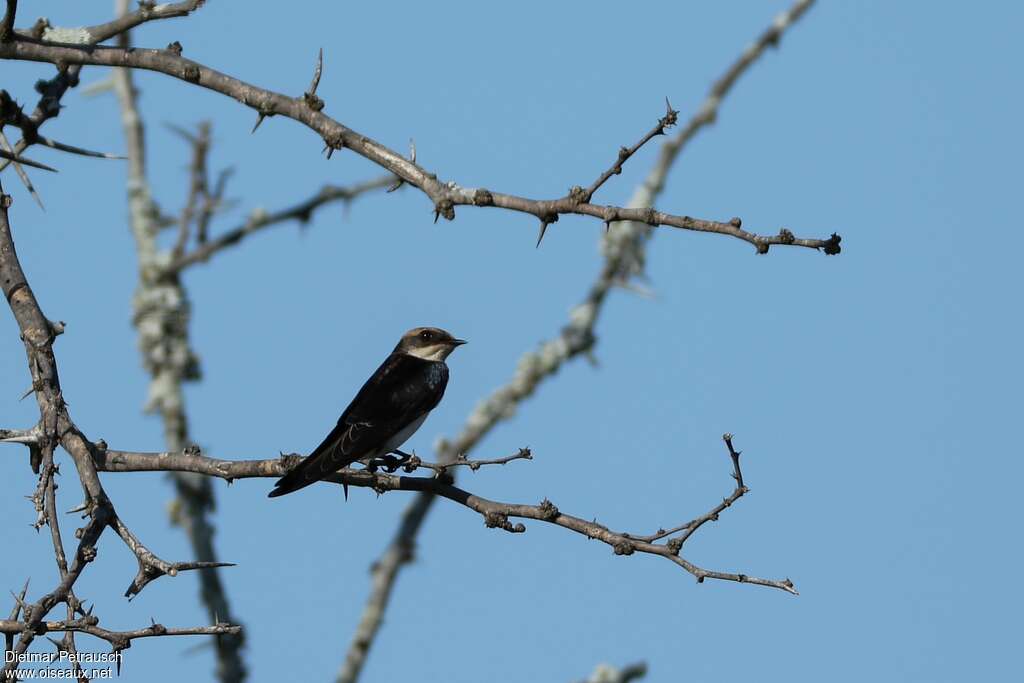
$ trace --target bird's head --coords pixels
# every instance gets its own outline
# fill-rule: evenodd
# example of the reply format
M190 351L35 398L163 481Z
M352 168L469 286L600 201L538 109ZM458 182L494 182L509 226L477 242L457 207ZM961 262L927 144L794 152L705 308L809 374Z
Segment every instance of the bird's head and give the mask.
M395 351L432 361L444 361L456 347L466 343L466 341L455 338L445 330L434 327L416 327L405 333L396 347Z

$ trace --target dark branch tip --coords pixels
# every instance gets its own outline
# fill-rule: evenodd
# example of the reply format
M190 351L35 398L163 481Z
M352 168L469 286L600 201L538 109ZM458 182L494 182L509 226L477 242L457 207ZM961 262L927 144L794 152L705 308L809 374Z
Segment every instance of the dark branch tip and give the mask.
M677 123L679 111L673 109L667 97L665 98L666 108L666 115L660 119L659 122L663 128L675 125Z

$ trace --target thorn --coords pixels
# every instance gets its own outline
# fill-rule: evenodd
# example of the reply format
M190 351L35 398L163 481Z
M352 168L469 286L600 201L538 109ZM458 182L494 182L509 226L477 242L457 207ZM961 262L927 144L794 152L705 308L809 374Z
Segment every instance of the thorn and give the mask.
M45 212L45 208L39 196L25 170L17 162L13 162L17 175L38 205ZM11 155L15 155L15 151L0 126L0 141L3 145L3 149Z
M65 514L71 514L79 512L82 512L86 510L88 506L87 502L83 501L82 503L75 507L71 509L67 510Z
M410 153L409 158L411 162L415 163L417 157L416 150L416 146L414 140L410 137Z
M312 82L308 94L312 96L315 96L320 80L322 74L323 64L323 49L321 46L318 51L317 65L316 65Z
M266 115L259 112L257 120L254 126L251 131L251 134L255 133L263 121L266 117Z
M316 93L321 77L323 66L323 50L321 46L318 53L317 63L309 89L303 93L302 99L308 108L314 111L321 111L325 103Z
M549 224L545 221L541 221L540 229L536 243L535 248L539 248L540 245L546 233L547 228Z
M38 140L41 144L54 149L65 152L82 156L97 158L119 160L126 160L127 156L95 151L67 144L48 138L40 136Z

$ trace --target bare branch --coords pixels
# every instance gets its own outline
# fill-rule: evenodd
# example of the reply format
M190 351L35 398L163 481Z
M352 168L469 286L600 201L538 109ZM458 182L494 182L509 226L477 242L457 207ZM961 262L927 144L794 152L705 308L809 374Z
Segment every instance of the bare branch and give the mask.
M166 273L174 273L194 264L208 261L210 257L228 247L238 243L250 235L262 229L293 220L303 223L308 222L316 211L326 205L337 201L350 202L362 195L378 189L386 188L394 180L394 176L389 175L350 186L326 185L310 198L290 207L270 213L260 210L253 211L245 223L214 238L173 260L166 268Z
M207 120L199 124L197 133L193 136L182 131L178 131L192 146L192 161L190 165L190 179L188 196L179 220L179 234L172 251L173 257L179 257L184 253L193 219L197 210L197 204L201 198L209 198L207 159L211 143L210 138L210 124Z
M183 2L158 4L149 0L138 1L138 9L133 12L120 11L117 18L109 22L92 26L79 28L62 28L50 26L48 22L38 24L30 29L18 29L17 36L24 39L39 38L49 41L88 44L96 44L117 36L147 22L187 16L204 4L206 0L188 0Z
M493 206L533 215L544 223L554 222L553 216L572 214L595 217L607 223L618 221L638 221L653 226L664 226L731 236L754 245L759 253L766 253L771 245L799 246L822 250L827 254L839 254L840 237L836 234L826 239L797 238L787 228L774 235L760 235L743 230L738 219L722 222L666 213L649 208L637 209L596 205L580 201L580 197L570 195L559 199L538 200L494 192L481 188L464 188L453 182L440 182L436 175L374 140L307 106L305 101L254 86L183 57L175 50L132 49L98 46L89 48L24 39L0 45L0 58L56 63L118 66L156 71L231 97L257 110L260 116L282 115L302 123L321 135L329 151L347 148L393 173L402 180L419 188L433 202L435 217L454 219L456 205Z
M611 176L620 174L624 163L636 153L641 147L654 138L665 134L666 129L676 124L679 112L673 109L666 97L666 113L644 137L630 148L621 147L615 163L598 177L589 187L580 194L581 201L589 202L594 194Z
M148 627L127 631L111 631L98 626L99 619L92 615L73 620L55 621L43 621L35 627L40 633L58 632L76 632L88 634L106 640L118 649L117 645L139 638L166 636L238 634L240 626L225 624L217 624L210 626L171 628L155 623ZM9 619L0 621L0 632L7 634L19 634L26 628L25 622Z
M409 477L365 470L343 470L324 480L349 486L370 488L379 493L391 491L413 491L430 493L456 502L480 514L486 526L516 533L525 531L525 525L510 522L511 518L531 519L556 525L611 546L616 555L629 555L635 552L665 557L692 574L700 581L710 578L774 587L797 594L789 579L776 580L705 570L678 555L684 541L707 520L717 518L717 513L732 503L718 505L710 512L685 526L693 528L681 539L672 539L662 544L646 541L641 537L611 530L599 523L563 513L547 499L536 505L507 503L489 500L450 484L447 477ZM259 460L223 460L202 455L194 451L153 453L112 450L95 452L95 464L98 471L115 472L163 471L191 472L232 481L249 478L274 478L282 476L303 459L299 455ZM521 453L508 459L525 456Z

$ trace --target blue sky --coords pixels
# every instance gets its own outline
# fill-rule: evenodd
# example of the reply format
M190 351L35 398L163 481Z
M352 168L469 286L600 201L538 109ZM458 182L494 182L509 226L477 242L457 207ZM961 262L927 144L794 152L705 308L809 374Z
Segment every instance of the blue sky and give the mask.
M1005 678L1012 670L1022 599L1016 482L1024 472L1013 428L1020 416L1019 164L1024 106L1019 83L1021 7L1011 3L962 6L861 1L819 4L737 85L718 118L681 156L658 206L667 211L722 220L737 215L754 231L844 236L841 257L781 248L761 257L739 240L662 229L651 242L647 272L654 299L614 291L598 328L597 366L572 362L483 443L475 455L493 458L530 445L536 459L466 475L466 487L490 498L523 503L549 498L565 511L638 534L700 515L732 489L721 433L735 432L751 493L687 544L689 558L707 568L794 579L801 596L728 583L697 584L676 566L647 556L615 557L608 547L536 522L516 537L484 528L479 516L445 501L434 508L414 563L403 574L363 680L575 680L602 663L649 662L648 680L935 681ZM296 2L286 12L214 2L191 18L147 27L134 36L140 46L182 42L186 55L259 85L298 95L308 84L318 46L326 56L320 92L331 115L400 151L415 138L419 161L443 178L533 197L553 197L589 182L661 115L665 96L688 118L718 75L786 4L781 2L670 3L616 6L432 4L370 7ZM426 455L436 437L455 434L477 400L509 379L520 354L557 333L599 269L600 222L563 217L535 250L536 223L520 215L462 207L455 222L433 225L430 202L409 190L326 210L304 229L283 225L188 273L193 339L206 375L186 391L193 435L214 456L242 459L311 449L406 327L434 323L472 341L453 356L447 397L408 446ZM269 502L269 480L217 483L219 552L239 566L224 572L232 604L246 625L252 680L332 680L367 595L369 565L386 545L407 496L355 491L348 504L328 485ZM42 213L5 172L19 254L46 314L69 324L56 346L65 396L80 428L120 449L161 450L160 420L141 412L146 386L129 317L136 263L126 221L123 163L67 158L36 149L30 156L60 167L59 175L33 174L47 209ZM187 150L163 125L214 121L214 167L233 166L238 209L216 226L230 228L251 208L286 206L327 183L349 183L377 175L372 165L345 151L326 161L319 140L290 120L271 119L250 136L254 116L238 103L155 74L140 74L153 184L167 209L185 201ZM194 576L160 579L130 603L120 597L135 571L134 559L110 534L78 590L110 628L203 623ZM30 529L33 478L18 447L6 447L1 458L6 558L0 565L0 589L14 589L32 576L31 597L51 588L55 573L48 538ZM189 559L184 536L167 521L172 489L161 474L110 475L104 480L121 516L164 559ZM125 679L155 682L212 676L212 653L192 639L138 641L126 654ZM113 96L85 97L79 88L45 134L83 146L120 152L124 146ZM22 349L12 317L0 314L0 426L27 427L37 419ZM652 145L601 190L598 202L624 203L654 161ZM32 105L34 80L52 73L45 66L3 63L3 88ZM97 23L107 9L45 7L54 24ZM64 510L79 502L69 464L59 493ZM82 72L85 85L106 77L95 67Z

